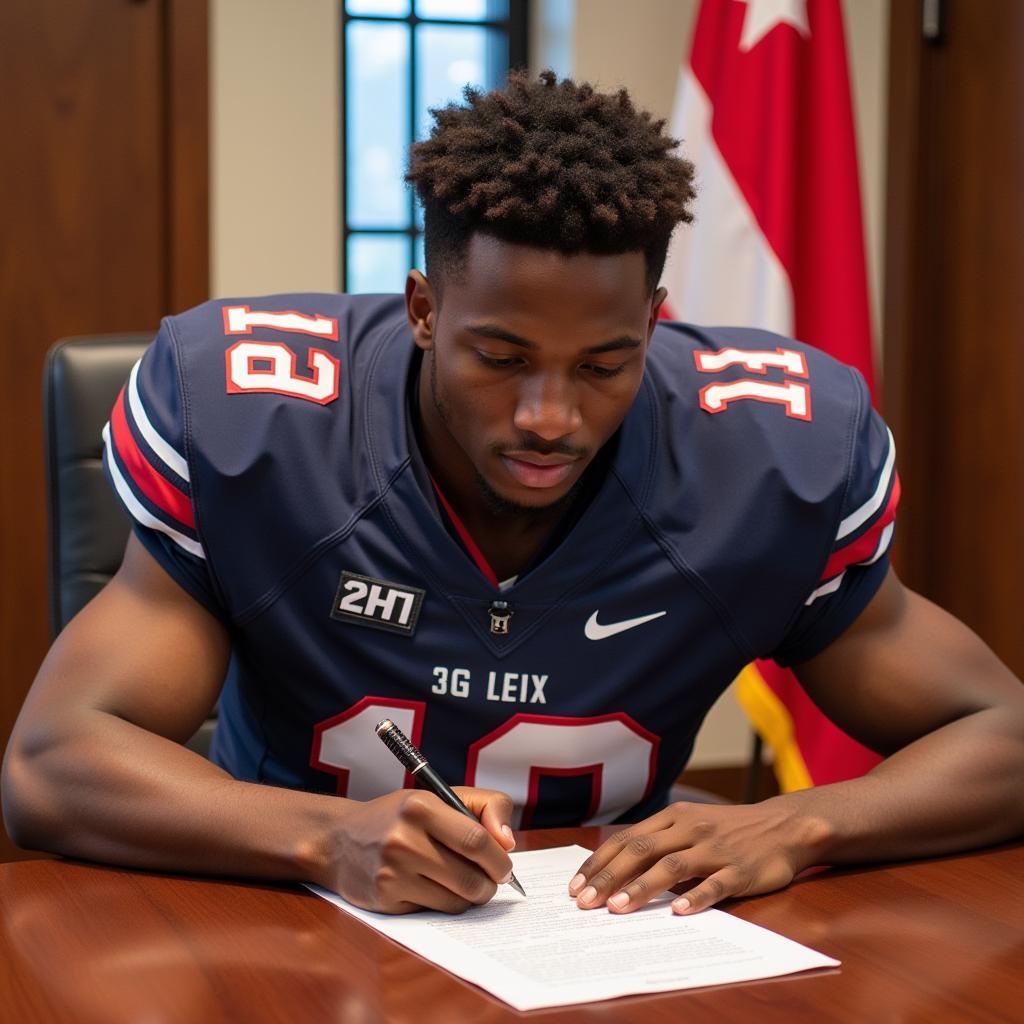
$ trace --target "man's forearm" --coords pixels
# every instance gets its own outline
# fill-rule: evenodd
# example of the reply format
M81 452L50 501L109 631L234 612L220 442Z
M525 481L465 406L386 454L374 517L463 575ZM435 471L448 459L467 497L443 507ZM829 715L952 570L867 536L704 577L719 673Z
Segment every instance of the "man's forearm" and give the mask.
M4 809L9 831L18 844L72 856L135 867L290 880L315 880L323 861L323 848L349 800L241 782L195 753L111 715L92 710L45 741L10 748L4 770Z
M987 709L954 721L896 752L864 777L772 798L805 816L813 816L825 824L825 837L816 852L808 851L809 863L843 863L935 855L988 844L1016 837L1024 832L1024 725L1003 709Z

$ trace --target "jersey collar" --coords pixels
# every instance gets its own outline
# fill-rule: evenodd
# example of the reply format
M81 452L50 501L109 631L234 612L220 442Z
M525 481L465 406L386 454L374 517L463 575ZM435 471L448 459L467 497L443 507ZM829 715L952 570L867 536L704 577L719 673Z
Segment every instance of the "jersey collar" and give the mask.
M483 641L498 653L508 652L529 636L547 616L587 584L639 529L650 488L657 442L652 388L646 375L635 402L620 428L618 447L607 474L596 495L565 536L541 561L502 594L517 611L515 627L507 637L491 637L479 608L497 596L496 589L439 520L430 496L424 494L412 465L407 387L414 368L415 343L405 321L383 337L368 369L365 411L365 437L379 497L411 560L432 587L445 593L463 612Z

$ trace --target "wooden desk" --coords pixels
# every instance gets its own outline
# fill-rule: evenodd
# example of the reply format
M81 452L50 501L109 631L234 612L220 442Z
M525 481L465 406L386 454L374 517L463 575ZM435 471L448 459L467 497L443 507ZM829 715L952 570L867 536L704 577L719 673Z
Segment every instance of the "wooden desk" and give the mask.
M732 903L730 911L844 961L837 971L710 989L636 997L523 1015L424 961L308 893L291 888L133 872L62 861L28 861L0 866L0 1021L160 1024L167 1022L399 1022L495 1022L523 1016L550 1021L656 1022L685 1021L794 1022L1010 1021L1024 1019L1024 845L1015 845L968 855L902 865L831 873L801 881L782 892ZM573 843L594 846L610 830L584 829L525 833L520 849Z

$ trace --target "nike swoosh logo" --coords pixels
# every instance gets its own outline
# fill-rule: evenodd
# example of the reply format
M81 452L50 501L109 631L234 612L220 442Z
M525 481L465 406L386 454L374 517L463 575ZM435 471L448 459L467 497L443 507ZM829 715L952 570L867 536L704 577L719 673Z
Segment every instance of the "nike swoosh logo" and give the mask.
M584 630L586 637L591 640L602 640L636 627L666 615L666 610L639 617L608 624L601 624L596 620L599 612L595 611L587 621Z

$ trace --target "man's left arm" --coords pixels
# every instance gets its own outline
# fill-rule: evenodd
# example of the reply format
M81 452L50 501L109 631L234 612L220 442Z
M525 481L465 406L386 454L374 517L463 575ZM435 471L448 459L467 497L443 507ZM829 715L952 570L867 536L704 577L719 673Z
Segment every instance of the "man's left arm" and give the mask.
M672 904L679 913L696 912L728 897L768 892L786 885L798 873L811 865L884 860L941 854L1006 840L1024 832L1024 687L978 636L949 614L905 588L892 571L857 620L824 651L794 669L809 695L838 726L888 758L861 778L778 796L757 804L731 807L678 804L616 834L584 863L569 889L583 908L606 905L618 913L635 909L666 889L689 879L699 880Z

